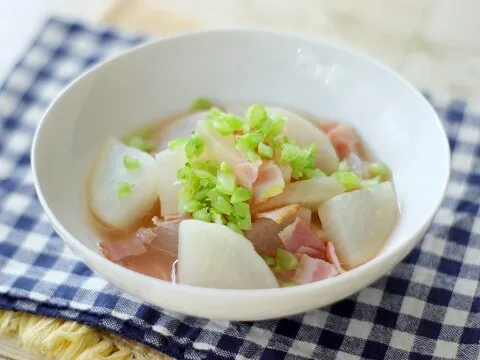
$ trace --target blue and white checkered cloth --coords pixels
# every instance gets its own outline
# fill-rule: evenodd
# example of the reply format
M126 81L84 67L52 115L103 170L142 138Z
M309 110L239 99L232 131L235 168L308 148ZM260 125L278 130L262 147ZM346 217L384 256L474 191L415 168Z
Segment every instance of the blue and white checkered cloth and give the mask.
M408 256L386 276L359 293L334 305L301 315L279 320L247 323L205 320L177 315L139 302L97 276L68 250L50 225L36 197L30 170L29 150L33 134L47 105L64 86L87 67L113 52L125 49L141 41L142 37L121 35L111 29L94 29L78 24L54 19L48 22L28 51L11 72L0 91L0 308L16 310L69 319L106 329L141 342L179 359L362 359L478 359L480 346L480 223L479 213L480 191L480 108L461 101L430 99L443 120L452 148L452 177L445 200L426 236Z

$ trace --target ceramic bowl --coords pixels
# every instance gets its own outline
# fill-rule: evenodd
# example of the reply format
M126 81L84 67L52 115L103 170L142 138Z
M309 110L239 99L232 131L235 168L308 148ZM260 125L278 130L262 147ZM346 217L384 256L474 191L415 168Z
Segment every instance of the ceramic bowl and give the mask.
M358 52L328 41L255 30L216 30L160 39L138 47L96 66L78 78L63 91L50 106L37 130L32 150L32 164L38 196L54 228L74 253L100 275L126 292L146 302L173 311L201 317L234 320L256 320L281 317L304 312L333 303L358 291L381 277L406 256L424 234L442 200L449 177L450 152L445 132L435 112L422 95L400 76L381 63ZM311 284L287 288L260 290L221 290L173 284L128 270L104 258L96 247L99 239L89 222L85 192L86 179L95 159L109 135L125 135L134 129L185 109L199 96L209 97L222 103L261 103L277 105L321 118L334 119L354 126L375 155L388 164L392 170L401 214L397 225L384 247L375 259L342 275Z

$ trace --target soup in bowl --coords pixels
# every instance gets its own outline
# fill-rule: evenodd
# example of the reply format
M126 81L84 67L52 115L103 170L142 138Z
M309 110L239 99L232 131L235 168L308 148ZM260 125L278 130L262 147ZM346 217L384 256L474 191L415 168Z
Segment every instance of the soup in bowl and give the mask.
M222 30L179 36L149 43L98 65L71 84L53 103L38 129L32 151L32 161L38 195L54 227L74 253L109 281L136 297L169 310L197 316L238 320L253 320L287 316L332 303L375 281L403 258L423 235L442 199L449 174L449 151L445 133L433 109L415 89L388 68L361 54L324 41L258 31Z

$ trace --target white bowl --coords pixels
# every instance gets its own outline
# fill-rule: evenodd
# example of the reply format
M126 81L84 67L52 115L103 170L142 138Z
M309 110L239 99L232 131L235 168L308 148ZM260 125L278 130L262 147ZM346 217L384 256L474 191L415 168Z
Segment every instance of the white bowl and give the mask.
M37 130L32 151L32 164L38 196L55 229L76 255L102 276L120 288L142 300L169 310L201 317L235 320L256 320L288 316L330 304L354 293L379 278L406 256L425 232L442 200L449 176L450 152L445 132L434 110L418 91L398 75L372 58L323 40L251 30L221 30L196 33L154 41L98 65L73 82L52 104ZM175 285L125 269L103 257L96 248L99 239L89 223L86 205L85 186L88 173L107 137L112 134L123 135L138 127L183 110L199 95L226 102L277 104L287 108L352 124L374 153L392 168L401 214L398 224L380 254L368 263L344 274L327 280L297 287L263 290L224 290Z

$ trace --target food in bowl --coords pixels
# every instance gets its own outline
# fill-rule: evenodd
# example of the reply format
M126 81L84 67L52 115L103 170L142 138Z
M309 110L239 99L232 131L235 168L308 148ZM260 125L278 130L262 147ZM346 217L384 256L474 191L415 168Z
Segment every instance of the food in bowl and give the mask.
M100 248L105 257L129 269L164 280L196 286L231 289L271 288L302 285L336 276L370 261L380 250L397 222L398 208L390 171L386 165L373 159L353 128L337 122L312 120L285 109L254 104L248 107L244 115L234 114L200 97L190 110L147 129L140 129L121 140L113 136L107 141L92 171L87 188L93 223L101 237Z

